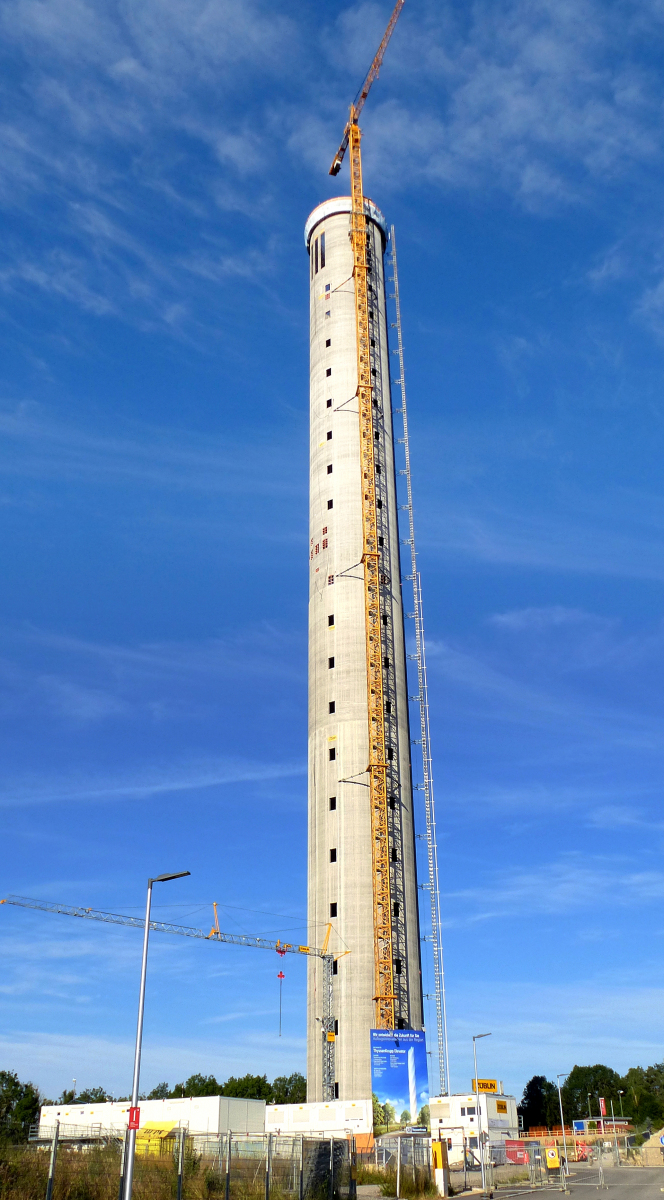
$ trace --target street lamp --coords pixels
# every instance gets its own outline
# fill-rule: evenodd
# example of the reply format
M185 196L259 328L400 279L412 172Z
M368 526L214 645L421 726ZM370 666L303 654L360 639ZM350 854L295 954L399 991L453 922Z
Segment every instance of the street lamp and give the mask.
M139 1086L145 991L152 888L154 882L164 882L191 875L189 871L167 874L148 879L147 897L139 999L132 1093L125 1166L124 1200L131 1200L132 1192L137 1122L137 1111Z
M569 1176L569 1170L566 1141L566 1136L563 1113L561 1089L560 1078L566 1078L570 1073L559 1073L557 1076L557 1082L559 1098L559 1103L564 1146L565 1166L565 1175Z
M624 1091L619 1089L618 1094L620 1098L621 1118L624 1118L623 1105L622 1096L623 1098L624 1092Z
M485 1190L485 1172L484 1151L482 1139L482 1128L479 1095L479 1084L477 1066L476 1041L485 1037L491 1036L491 1032L479 1035L473 1035L473 1046L475 1077L476 1108L476 1112L478 1123L478 1139L480 1154L480 1160L482 1189Z

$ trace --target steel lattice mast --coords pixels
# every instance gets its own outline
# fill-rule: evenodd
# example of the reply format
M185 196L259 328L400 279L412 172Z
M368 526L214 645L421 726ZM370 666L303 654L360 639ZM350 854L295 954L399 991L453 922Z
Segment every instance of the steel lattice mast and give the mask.
M416 553L404 358L395 231L391 226L391 264L396 320L397 349L393 351L399 359L399 379L391 381L400 387L404 454L407 504L400 507L408 513L408 537L401 542L410 547L411 573L407 578L412 584L416 648L415 660L417 664L418 695L409 698L419 704L423 779L422 788L424 793L428 866L428 885L422 885L430 891L430 899L439 1071L441 1095L449 1094L449 1081L446 1004L441 923L437 839L430 738L428 690L421 585Z

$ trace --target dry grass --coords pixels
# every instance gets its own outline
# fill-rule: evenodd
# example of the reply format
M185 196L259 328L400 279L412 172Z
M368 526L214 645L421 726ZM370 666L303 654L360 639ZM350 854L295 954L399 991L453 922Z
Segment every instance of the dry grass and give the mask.
M61 1147L58 1154L53 1195L53 1200L118 1200L120 1161L119 1150L110 1146L83 1152ZM48 1175L49 1151L32 1147L0 1148L0 1200L44 1200ZM173 1200L177 1193L177 1176L174 1162L170 1155L162 1158L136 1158L134 1175L133 1200ZM225 1177L214 1164L192 1155L186 1157L183 1200L223 1200L225 1189ZM253 1173L232 1179L231 1194L233 1200L264 1200L264 1174L259 1171L256 1178ZM271 1200L286 1200L285 1194L276 1186L271 1189Z

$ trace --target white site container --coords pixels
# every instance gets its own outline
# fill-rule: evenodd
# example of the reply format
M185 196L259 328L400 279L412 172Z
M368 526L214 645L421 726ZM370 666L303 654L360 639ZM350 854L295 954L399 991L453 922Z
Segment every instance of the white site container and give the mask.
M434 1140L447 1140L449 1162L455 1164L463 1162L464 1140L467 1149L478 1155L478 1131L481 1115L481 1127L485 1142L496 1143L518 1138L519 1130L516 1098L502 1093L479 1093L480 1115L476 1110L476 1095L469 1092L430 1098L431 1135Z
M206 1133L214 1136L231 1130L237 1133L263 1133L265 1128L265 1101L251 1100L221 1096L148 1100L139 1102L141 1128L146 1122L162 1121L187 1128L193 1132ZM67 1128L123 1131L127 1128L130 1105L129 1101L61 1105L43 1105L40 1112L40 1136L47 1136L57 1120L63 1133Z
M373 1128L373 1109L372 1100L351 1100L323 1103L312 1103L277 1105L267 1105L265 1112L265 1132L295 1133L333 1136L350 1134L370 1134Z

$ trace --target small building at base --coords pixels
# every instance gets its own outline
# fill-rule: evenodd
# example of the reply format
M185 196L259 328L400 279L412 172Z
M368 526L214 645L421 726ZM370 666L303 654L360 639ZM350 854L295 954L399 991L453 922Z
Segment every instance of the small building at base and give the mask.
M164 1127L168 1125L214 1136L231 1131L235 1133L263 1133L265 1129L265 1102L261 1100L244 1099L221 1096L200 1097L139 1101L139 1130L147 1124ZM130 1101L100 1103L43 1105L40 1111L39 1138L49 1137L57 1120L62 1134L75 1129L96 1131L100 1134L115 1132L122 1134L128 1125Z
M446 1141L450 1166L464 1162L464 1148L477 1159L479 1147L479 1129L485 1145L503 1152L505 1141L519 1138L519 1129L516 1097L507 1095L481 1092L478 1097L474 1094L467 1092L446 1096L435 1097L430 1100L431 1134L434 1141ZM479 1114L477 1108L479 1098Z
M267 1105L265 1112L265 1132L272 1133L304 1134L311 1136L324 1136L373 1135L373 1105L372 1100L329 1101L330 1102L277 1105Z

